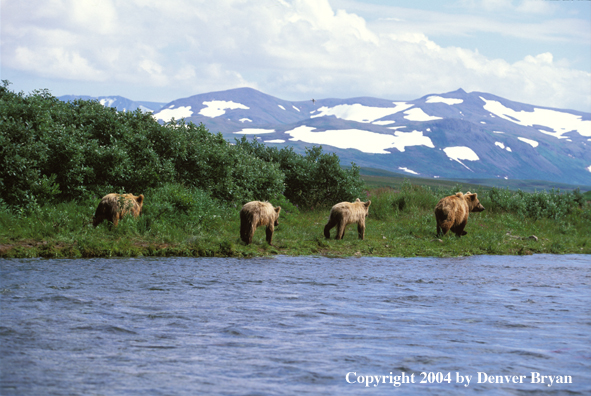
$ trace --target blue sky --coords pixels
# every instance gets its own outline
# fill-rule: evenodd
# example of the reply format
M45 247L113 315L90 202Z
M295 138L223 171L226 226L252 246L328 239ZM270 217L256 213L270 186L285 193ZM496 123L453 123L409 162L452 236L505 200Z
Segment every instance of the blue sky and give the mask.
M499 0L391 0L166 0L1 0L1 77L12 82L12 89L28 92L34 89L47 88L55 95L80 94L96 96L119 95L132 99L164 102L201 93L248 86L286 100L305 100L312 98L371 96L396 100L408 100L434 93L443 93L459 89L487 92L513 100L537 105L591 111L591 1Z

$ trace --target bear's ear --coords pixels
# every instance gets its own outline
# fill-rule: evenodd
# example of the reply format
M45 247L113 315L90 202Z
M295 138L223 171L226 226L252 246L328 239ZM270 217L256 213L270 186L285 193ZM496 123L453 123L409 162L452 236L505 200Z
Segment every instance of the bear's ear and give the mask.
M140 205L142 205L143 204L144 196L145 195L141 194L137 197L136 198L136 202Z
M469 191L464 195L469 195L472 193Z
M274 208L274 209L277 214L279 214L281 210L281 207L279 206L277 207Z
M355 202L361 202L359 198L357 198Z
M368 200L368 201L364 203L364 205L367 209L371 204L371 200Z
M477 197L477 193L472 194L468 193L470 194L466 194L469 195L470 200L474 201L474 199L475 201Z

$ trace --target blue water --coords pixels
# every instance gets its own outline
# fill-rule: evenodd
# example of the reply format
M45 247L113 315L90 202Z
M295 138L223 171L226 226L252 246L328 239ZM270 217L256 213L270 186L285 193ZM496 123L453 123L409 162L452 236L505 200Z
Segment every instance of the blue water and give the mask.
M211 395L376 394L536 394L591 394L591 255L536 255L532 256L479 256L460 258L361 258L281 257L250 259L161 258L68 260L0 260L0 395ZM544 383L532 383L532 371L536 381L544 376ZM408 383L398 383L396 377L403 375Z

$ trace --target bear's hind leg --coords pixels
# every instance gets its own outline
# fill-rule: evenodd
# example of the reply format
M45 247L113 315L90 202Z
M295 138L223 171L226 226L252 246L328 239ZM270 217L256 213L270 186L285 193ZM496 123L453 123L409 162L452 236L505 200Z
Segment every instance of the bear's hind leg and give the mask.
M337 234L335 239L339 240L343 238L345 233L346 224L344 221L340 221L337 226Z
M272 239L274 231L274 228L272 223L271 225L267 226L266 229L266 240L269 245L272 245Z
M337 225L337 221L330 217L328 223L325 225L324 230L324 235L326 239L329 239L330 237L330 230Z
M365 225L364 222L359 222L358 225L358 235L359 239L364 240L365 229Z

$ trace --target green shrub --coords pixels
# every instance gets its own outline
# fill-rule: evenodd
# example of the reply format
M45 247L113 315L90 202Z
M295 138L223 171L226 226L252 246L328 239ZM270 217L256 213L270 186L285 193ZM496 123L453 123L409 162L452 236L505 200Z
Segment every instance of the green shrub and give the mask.
M162 126L150 114L137 110L133 112L121 112L102 105L96 101L76 100L65 104L45 91L35 91L28 96L8 90L8 83L4 82L0 90L0 198L9 205L23 207L53 201L64 201L125 191L139 194L150 188L157 188L170 181L207 191L220 200L243 202L255 199L268 199L282 193L284 189L284 175L277 164L261 160L239 147L229 144L221 134L212 134L202 125L174 121Z
M490 209L494 210L510 212L534 219L548 218L557 220L572 212L576 208L580 208L583 204L579 193L575 192L560 193L560 191L554 189L549 192L544 191L531 193L527 193L520 190L516 191L510 191L507 189L501 189L493 188L485 194L489 202Z
M359 167L353 163L350 169L341 168L339 157L333 153L323 153L321 147L317 146L306 149L305 155L297 154L291 146L280 149L273 147L268 147L254 139L250 142L244 137L240 140L236 139L236 146L269 163L277 164L279 168L285 175L285 190L283 194L291 202L301 208L330 207L338 202L355 200L357 198L362 198L364 185L359 174Z

